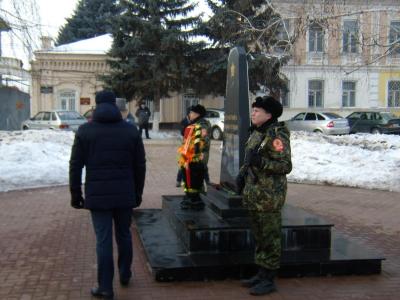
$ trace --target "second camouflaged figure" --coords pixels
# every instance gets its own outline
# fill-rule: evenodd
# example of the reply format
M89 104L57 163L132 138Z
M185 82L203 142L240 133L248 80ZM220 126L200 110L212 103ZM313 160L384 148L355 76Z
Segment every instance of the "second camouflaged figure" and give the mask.
M243 190L243 205L248 211L256 246L255 257L255 262L259 267L258 273L250 279L242 281L244 286L250 287L250 295L261 295L270 293L276 290L274 279L280 266L281 250L281 210L285 202L287 187L286 174L290 173L292 166L291 160L290 137L289 131L283 122L276 120L281 116L283 109L280 102L270 97L257 97L252 106L252 132L246 144L244 163L239 172L237 179L237 186L240 194Z

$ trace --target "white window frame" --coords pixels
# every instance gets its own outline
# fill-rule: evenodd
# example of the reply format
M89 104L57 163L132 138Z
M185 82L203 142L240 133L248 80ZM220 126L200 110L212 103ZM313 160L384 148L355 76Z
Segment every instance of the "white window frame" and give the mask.
M393 80L388 80L387 87L387 107L390 108L396 108L400 107L400 79L391 79ZM390 91L390 83L393 83L391 82L396 82L398 86L399 87L395 90ZM390 102L394 102L393 105L390 105ZM395 105L396 103L396 97L397 99L397 105ZM393 100L389 100L392 98L394 98Z
M356 105L357 86L357 82L352 80L343 80L342 83L342 107L355 107ZM354 84L354 89L352 90L349 89L345 90L344 87L345 83L350 83ZM352 99L351 100L352 94L353 92L353 102L355 103L351 103ZM348 99L347 100L347 103L345 103L344 98Z
M309 108L320 108L324 107L324 87L325 83L324 80L320 79L310 79L309 81L308 79L307 100L308 101L307 103ZM321 84L321 88L320 90L311 90L310 87L312 82L320 82ZM320 105L317 105L317 98L318 94L320 94L321 98ZM312 105L310 103L310 96L314 97L313 98ZM311 94L312 92L312 96Z
M394 20L390 20L389 26L388 39L388 44L390 44L395 40L393 39L392 41L392 34L396 34L396 40L399 41L399 46L396 50L391 53L392 56L400 56L400 20L398 19L392 19ZM397 32L392 32L394 29L392 24L397 22L398 30Z
M313 25L313 23L309 25L307 32L307 49L309 53L316 53L321 54L325 52L325 32L324 28L320 25L315 23ZM321 48L319 51L318 46L318 35L317 37L314 41L314 45L313 46L317 48L317 49L314 48L312 51L310 46L311 40L311 30L313 26L317 26L320 27L322 35L321 36Z
M289 19L283 19L279 25L277 29L276 38L280 40L290 41L291 30L291 27ZM277 53L282 53L284 52L283 47L279 46L275 46L273 50Z
M344 19L342 25L342 37L341 41L342 45L342 53L345 54L358 54L360 51L359 47L360 43L359 38L360 28L360 24L358 19ZM346 32L345 29L345 23L347 22L355 22L356 24L356 31L354 32ZM348 43L346 48L345 45L344 40L346 35L348 35L349 42ZM355 43L354 48L354 52L353 49L353 43Z
M58 93L58 107L60 110L64 110L68 111L70 110L74 111L78 111L78 108L77 93L75 90L71 89L63 89L65 90L60 90Z

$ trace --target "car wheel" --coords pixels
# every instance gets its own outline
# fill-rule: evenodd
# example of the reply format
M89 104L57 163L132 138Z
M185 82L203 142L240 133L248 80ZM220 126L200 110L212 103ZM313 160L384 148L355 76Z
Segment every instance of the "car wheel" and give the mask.
M372 128L371 131L372 134L379 134L382 132L377 128Z
M212 129L211 136L214 140L221 140L222 138L222 132L220 128L219 127L215 127Z
M22 129L24 130L28 130L29 128L28 127L24 125Z
M323 132L321 130L317 129L318 130L314 130L313 132L318 134L322 134Z

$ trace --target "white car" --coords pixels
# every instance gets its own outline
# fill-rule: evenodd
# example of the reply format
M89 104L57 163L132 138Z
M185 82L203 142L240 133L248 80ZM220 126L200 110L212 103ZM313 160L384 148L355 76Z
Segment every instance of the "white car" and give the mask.
M87 122L85 118L76 111L52 110L54 111L43 111L39 112L33 117L23 122L21 126L21 130L36 129L42 129L65 130L69 130L76 131L79 126Z
M205 119L209 121L211 125L211 135L212 139L219 140L221 140L223 136L224 126L224 111L220 109L215 109L207 108L206 111Z
M286 122L288 128L292 131L306 131L318 133L322 133L328 135L338 135L349 134L350 130L349 124L347 119L341 116L334 113L328 112L303 112L298 114Z

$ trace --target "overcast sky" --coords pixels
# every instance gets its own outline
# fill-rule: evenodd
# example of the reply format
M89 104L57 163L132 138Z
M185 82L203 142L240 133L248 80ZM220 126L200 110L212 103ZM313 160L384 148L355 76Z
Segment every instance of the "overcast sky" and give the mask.
M49 0L36 0L39 6L41 15L42 29L43 33L51 36L56 37L60 27L65 24L66 18L71 17L78 1L78 0L59 1Z
M43 33L51 36L56 37L59 28L66 22L66 18L72 16L74 10L79 0L58 1L52 0L36 0L40 6L42 23L43 25ZM199 11L209 11L204 1L205 0L197 0L199 4Z
M54 39L57 37L60 27L66 23L66 19L72 16L78 2L78 0L65 0L61 1L51 0L36 0L40 13L40 30L42 35L50 36ZM12 39L10 34L6 33L2 33L2 56L9 57L15 57L23 60L25 68L29 68L28 57L24 52L21 42L16 39ZM1 7L7 9L5 10L13 11L12 4L15 0L0 0ZM199 3L199 7L197 13L200 11L209 12L204 0L197 0ZM27 20L38 19L33 17L28 15L23 17ZM37 39L37 44L35 48L40 47L39 36ZM28 3L21 0L15 2Z

